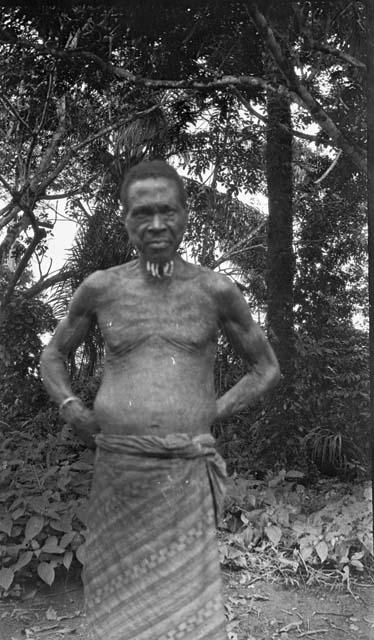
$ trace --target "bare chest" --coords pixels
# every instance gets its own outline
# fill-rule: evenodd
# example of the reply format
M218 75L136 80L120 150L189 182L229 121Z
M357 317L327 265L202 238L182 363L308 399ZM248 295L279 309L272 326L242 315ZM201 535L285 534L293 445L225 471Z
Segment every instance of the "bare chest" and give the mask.
M189 351L199 351L215 342L218 328L218 316L214 299L212 295L194 282L177 282L165 285L137 286L131 283L123 288L119 288L107 295L97 313L99 325L107 347L112 352L125 352L146 341L154 343L166 341Z

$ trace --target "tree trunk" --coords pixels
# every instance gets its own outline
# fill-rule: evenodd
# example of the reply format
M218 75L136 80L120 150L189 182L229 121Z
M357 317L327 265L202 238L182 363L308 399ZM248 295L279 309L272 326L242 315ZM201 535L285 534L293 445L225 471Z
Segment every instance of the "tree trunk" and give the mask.
M370 0L367 4L368 15L367 18L367 53L368 75L368 102L367 106L368 120L368 221L369 286L369 332L370 354L370 402L371 434L371 461L372 483L373 488L372 495L372 506L374 515L374 42L373 38L374 18L374 0ZM374 518L372 523L373 539L374 541Z
M266 167L269 205L267 282L268 300L268 318L269 336L280 363L281 370L285 377L285 382L290 383L293 377L295 349L294 345L293 302L294 259L293 248L292 181L292 138L290 105L287 98L269 93L267 97L268 122L267 129Z

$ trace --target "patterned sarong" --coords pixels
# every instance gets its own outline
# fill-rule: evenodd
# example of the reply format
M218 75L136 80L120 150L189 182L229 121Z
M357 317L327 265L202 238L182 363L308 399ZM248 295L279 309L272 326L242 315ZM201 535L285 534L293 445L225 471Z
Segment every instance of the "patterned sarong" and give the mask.
M192 437L185 434L178 434L165 437L100 435L95 438L98 446L95 463L93 483L88 513L88 534L83 576L84 580L87 616L93 640L223 640L227 638L221 589L221 580L215 526L223 504L225 477L225 464L214 448L214 438L208 434Z

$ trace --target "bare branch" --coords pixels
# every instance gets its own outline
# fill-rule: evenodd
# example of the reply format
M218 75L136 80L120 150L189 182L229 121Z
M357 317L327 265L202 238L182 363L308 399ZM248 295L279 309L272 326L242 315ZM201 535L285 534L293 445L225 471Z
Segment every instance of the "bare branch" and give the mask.
M267 118L255 110L252 106L249 100L246 99L236 87L234 87L233 90L234 93L245 107L246 107L249 112L256 117L265 124L267 124ZM305 133L294 129L292 129L292 134L296 137L310 141L316 142L317 136L310 134ZM286 129L285 125L281 124L281 128Z
M9 202L8 204L3 207L0 211L0 218L6 214L12 208L13 204L13 202Z
M82 184L78 187L72 189L68 191L56 194L50 194L43 195L42 200L52 200L63 199L71 197L80 193L100 176L103 170L97 172Z
M255 247L248 247L249 241L256 236L259 231L265 226L267 221L263 220L252 232L234 245L212 264L213 269L217 267L223 263L228 260L233 256L241 252ZM261 245L255 245L258 246L263 246Z
M94 134L83 141L71 147L62 157L53 170L41 183L37 184L39 176L37 173L32 182L31 185L37 189L38 194L43 194L45 190L55 179L69 163L72 157L79 151L89 145L94 141L115 130L127 124L133 120L148 114L159 108L158 105L153 105L152 107L136 113L131 116L124 119L103 127Z
M28 124L22 117L18 111L6 96L2 94L1 96L0 94L0 100L8 112L12 113L12 114L26 129L30 134L32 134L32 130Z
M333 161L326 171L325 171L321 177L314 181L315 184L320 184L334 168L336 165L342 153L342 150L340 149Z
M365 63L357 58L341 50L331 46L324 44L320 44L313 41L310 44L312 49L325 53L330 54L358 68L360 68L366 71L367 68Z
M2 306L5 307L9 302L17 284L20 278L33 254L37 246L40 242L45 236L45 232L39 229L35 234L33 238L22 257L17 266L6 288L3 298L2 302Z
M12 196L13 194L13 190L9 183L8 183L4 177L0 175L0 181L6 189Z
M35 253L35 257L38 265L38 269L40 278L40 280L43 280L47 278L50 272L53 263L53 259L51 257L49 260L49 265L46 272L43 275L42 266L42 259L37 255L39 254Z
M10 223L8 222L10 222L16 218L18 212L20 211L20 207L16 206L12 203L10 206L11 209L9 213L1 220L0 225L0 230L2 229Z
M91 215L86 209L80 199L76 201L78 206L81 210L86 218L90 221Z
M32 137L26 159L25 164L25 176L27 176L29 171L32 157L35 146L37 142L38 136L40 133L44 124L47 110L51 95L53 86L53 77L51 72L48 77L48 86L45 100L44 102L42 114L40 119L39 124L36 128L32 133Z
M39 171L44 172L49 166L57 146L59 142L63 136L66 130L66 96L62 95L57 105L56 109L58 117L58 126L52 137L51 141L47 148L47 149L40 162Z
M25 213L12 227L7 229L7 232L0 245L0 263L2 262L3 258L7 253L15 241L19 236L29 225L28 217ZM18 209L21 210L21 208Z
M218 267L227 261L231 261L234 257L239 255L253 250L253 249L260 248L266 249L266 246L262 244L247 246L237 250L233 250L228 252L223 256L215 261L212 266L213 270Z
M30 41L24 38L15 38L4 30L0 30L0 40L8 42L10 38L14 44L18 44L24 47L33 48L45 54L57 57L77 57L89 59L97 64L105 73L130 84L139 85L157 89L186 89L202 91L213 89L224 88L232 86L243 86L258 87L282 93L289 94L288 88L274 85L260 77L243 75L238 77L231 75L225 75L215 79L206 81L186 80L153 79L135 75L126 69L107 62L92 52L77 49L73 50L60 50L35 42ZM293 99L297 101L300 100L296 94Z
M64 282L70 278L74 273L73 269L69 271L61 269L58 273L48 278L41 279L31 287L24 291L24 296L27 298L31 298L59 283Z
M43 107L43 111L40 120L39 124L36 129L36 135L38 135L41 131L45 121L47 111L51 96L55 78L55 71L54 69L54 73L49 73L48 80L48 86L45 101Z

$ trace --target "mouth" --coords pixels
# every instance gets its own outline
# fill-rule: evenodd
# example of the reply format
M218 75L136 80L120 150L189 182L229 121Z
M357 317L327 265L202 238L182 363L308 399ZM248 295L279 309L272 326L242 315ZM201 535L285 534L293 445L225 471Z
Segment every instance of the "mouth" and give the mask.
M170 242L166 240L153 240L147 243L147 247L162 249L168 248L170 244Z

